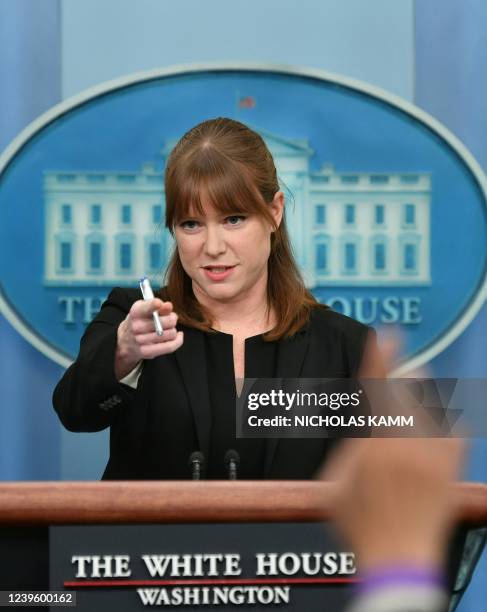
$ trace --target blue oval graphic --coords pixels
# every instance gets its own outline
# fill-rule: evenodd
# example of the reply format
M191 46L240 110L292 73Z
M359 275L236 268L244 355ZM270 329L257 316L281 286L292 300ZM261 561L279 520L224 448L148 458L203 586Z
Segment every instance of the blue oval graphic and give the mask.
M317 71L234 65L169 70L133 76L97 87L54 108L26 129L0 158L0 199L1 307L7 317L30 342L64 366L76 355L80 336L112 285L137 286L137 279L146 273L158 280L173 244L163 228L164 198L162 175L167 154L184 131L206 118L220 116L236 117L262 134L274 156L281 180L292 196L288 198L286 213L296 256L309 287L320 300L371 325L399 324L405 329L405 369L430 359L455 339L477 312L484 300L487 256L486 179L476 162L454 136L432 118L410 104L371 87Z

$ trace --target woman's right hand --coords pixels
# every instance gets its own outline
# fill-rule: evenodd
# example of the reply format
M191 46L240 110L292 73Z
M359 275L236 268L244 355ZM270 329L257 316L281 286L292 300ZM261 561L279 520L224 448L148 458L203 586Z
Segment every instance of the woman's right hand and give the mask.
M119 381L134 369L141 360L152 359L158 356L174 352L182 345L184 339L182 331L177 331L176 326L178 316L173 310L172 302L164 302L157 298L149 300L139 300L134 303L124 321L119 325L117 335L117 345L115 357L115 375ZM160 318L163 329L163 336L157 336L154 327L153 312L157 312Z

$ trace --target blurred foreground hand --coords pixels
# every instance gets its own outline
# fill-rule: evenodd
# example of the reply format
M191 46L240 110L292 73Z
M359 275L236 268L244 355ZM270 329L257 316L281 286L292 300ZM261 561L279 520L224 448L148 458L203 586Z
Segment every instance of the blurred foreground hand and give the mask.
M453 491L452 483L459 477L462 464L463 440L427 438L408 439L376 439L348 439L331 459L324 474L325 478L336 482L337 492L334 509L337 526L355 551L360 571L372 571L376 569L402 565L441 570L443 566L448 538L454 520Z
M460 477L465 440L457 438L443 438L427 437L426 421L417 414L411 437L403 438L374 437L346 440L340 444L325 466L323 478L336 484L333 512L337 526L356 554L356 565L362 578L359 597L352 603L352 612L438 612L446 609L449 598L442 580L449 537L455 518L453 483ZM400 336L396 333L383 340L379 352L374 335L370 336L364 355L359 377L363 379L386 378L393 368L401 345ZM369 402L373 414L397 414L399 410L414 411L409 393L389 394L385 385L370 385ZM425 370L408 374L413 378L428 378Z
M419 437L348 439L341 444L327 463L323 475L325 479L335 481L337 485L335 516L338 527L355 550L360 571L367 571L386 567L392 564L441 569L454 516L452 483L460 477L465 442L458 438L426 438L421 419L416 417L414 434ZM400 334L396 332L384 337L379 350L374 337L370 338L364 354L360 377L385 377L394 367L402 344ZM384 398L371 395L372 409L377 414L394 414L398 406L384 405ZM409 373L408 377L427 378L429 373L425 369ZM407 395L402 395L402 408L407 408Z

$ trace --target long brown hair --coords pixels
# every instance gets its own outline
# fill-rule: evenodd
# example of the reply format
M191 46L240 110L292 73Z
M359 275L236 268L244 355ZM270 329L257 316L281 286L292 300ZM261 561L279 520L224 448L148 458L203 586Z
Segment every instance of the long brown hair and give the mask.
M235 214L239 213L256 214L268 221L273 228L268 266L267 309L274 308L277 322L274 328L264 335L264 340L271 341L291 336L308 322L311 308L321 306L306 288L293 256L284 216L278 228L268 207L280 189L274 161L261 136L240 122L226 118L217 118L200 123L187 132L178 142L168 158L165 173L166 226L173 236L175 225L189 215L191 209L203 215L201 195L205 194L216 210L222 214ZM171 300L182 324L206 331L211 331L212 314L195 299L191 279L183 269L176 244L166 272L167 289L164 297Z

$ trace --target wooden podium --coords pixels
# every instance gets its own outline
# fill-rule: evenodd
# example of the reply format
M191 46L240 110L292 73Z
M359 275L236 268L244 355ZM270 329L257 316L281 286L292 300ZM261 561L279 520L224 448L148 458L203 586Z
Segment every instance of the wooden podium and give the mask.
M135 599L137 587L170 587L176 589L189 584L198 589L219 588L223 585L267 585L253 588L271 589L271 585L292 585L284 587L294 589L293 601L282 608L287 611L320 609L326 588L334 590L333 610L343 610L343 585L357 581L353 576L333 576L275 575L261 579L245 567L240 576L230 580L222 574L210 581L207 577L193 580L148 576L141 580L140 568L124 581L109 574L110 580L90 580L88 574L74 580L74 571L70 565L73 554L104 553L116 556L116 551L127 551L136 542L133 557L139 564L144 552L179 552L186 554L221 551L235 553L248 548L250 557L276 550L276 541L282 542L281 552L289 550L304 555L317 554L302 551L335 550L335 540L329 538L320 524L329 521L335 492L333 483L290 481L185 482L174 481L154 482L115 481L105 482L7 483L0 484L0 590L44 590L64 588L78 590L80 597L93 597L98 587L105 587L104 598L125 589L122 608L118 601L112 609L123 610L143 609ZM487 526L487 485L463 483L454 486L459 527L452 555L450 573L456 574L466 530ZM65 555L63 570L53 569L53 554ZM78 610L107 609L107 598L100 604L91 602ZM271 535L271 544L266 544L264 536L277 526L285 528L279 535ZM287 551L288 557L284 572L299 555ZM53 583L53 574L61 572L64 580ZM218 606L226 611L234 607ZM313 597L319 602L313 608ZM194 542L194 551L187 542ZM128 543L122 544L126 533ZM108 543L102 544L105 535Z
M330 483L302 481L201 481L197 482L179 481L114 481L110 482L60 482L6 483L0 484L0 525L29 525L33 526L79 524L229 522L316 522L329 520L335 487ZM455 484L455 496L458 501L458 520L471 527L487 526L487 485L472 483Z

